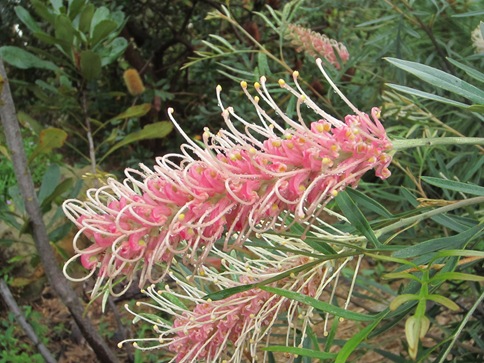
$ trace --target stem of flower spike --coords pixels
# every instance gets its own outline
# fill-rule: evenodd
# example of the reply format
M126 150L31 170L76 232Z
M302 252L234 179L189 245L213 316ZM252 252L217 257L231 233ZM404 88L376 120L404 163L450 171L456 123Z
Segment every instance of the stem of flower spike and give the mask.
M450 145L484 145L484 138L470 137L442 137L440 138L428 138L420 139L398 140L392 140L393 150L397 151L409 148L425 146Z

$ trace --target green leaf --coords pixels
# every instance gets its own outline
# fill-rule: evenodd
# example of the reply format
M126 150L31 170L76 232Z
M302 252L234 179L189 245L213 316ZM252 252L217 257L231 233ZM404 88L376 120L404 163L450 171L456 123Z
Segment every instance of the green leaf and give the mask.
M71 20L65 15L61 14L56 17L55 26L55 36L65 53L70 57L72 53L72 46L74 38L74 33L75 31L72 24Z
M70 191L72 189L74 182L72 178L67 178L57 185L51 194L50 194L43 200L41 204L41 208L44 213L48 211L50 209L50 205L55 201L55 199L59 197L65 193Z
M98 43L102 41L117 29L118 25L117 23L111 20L107 19L106 20L102 20L99 24L97 24L93 31L91 39L91 46L93 47L97 45Z
M55 15L44 3L44 2L37 0L31 0L30 2L34 10L37 14L40 17L45 20L52 25L54 25L55 21Z
M38 197L39 203L42 203L48 195L49 196L53 192L60 181L61 175L59 166L55 164L51 164L47 169L43 176L41 185L38 193Z
M484 113L484 105L472 105L468 107L467 106L467 110L472 111L470 112Z
M435 301L435 302L444 306L451 310L455 311L459 311L459 306L453 301L441 295L433 294L431 294L426 296L427 301L428 300Z
M60 13L60 10L63 6L63 0L50 0L51 5L56 13Z
M68 13L70 19L73 20L78 16L86 2L86 0L73 0L69 2Z
M141 117L145 115L149 112L151 108L151 104L147 103L143 104L129 107L128 109L114 117L107 122L111 122L124 119L131 118L136 118Z
M439 252L436 257L449 257L453 256L466 257L475 257L484 258L484 253L483 251L469 250L445 250L440 252Z
M122 147L129 144L137 141L149 139L162 138L169 134L172 130L173 126L170 122L166 121L162 121L151 124L146 125L142 130L127 135L124 139L113 146L107 151L101 159L100 162L113 152Z
M389 306L390 311L395 311L398 307L407 302L410 301L419 299L419 296L415 294L401 294L392 300Z
M404 86L393 84L386 83L386 85L398 91L408 94L423 98L432 100L434 101L443 103L458 107L465 108L469 107L469 105L461 102L456 101L443 97L430 93Z
M378 202L361 192L355 189L347 188L346 191L351 198L360 205L366 208L383 217L392 218L393 216L385 207Z
M341 349L338 353L334 363L346 363L349 357L362 341L366 339L367 337L377 326L385 317L389 311L388 309L383 311L375 316L372 323L367 326L363 329L361 329L348 340Z
M336 357L336 353L331 353L318 351L310 349L302 348L287 346L268 346L261 349L265 351L276 352L285 352L293 354L293 355L311 357L311 358L328 359L333 359Z
M382 278L387 279L411 279L420 282L421 280L416 276L410 273L406 272L394 272L392 273L388 273L383 275Z
M263 52L259 52L258 55L258 67L261 74L261 75L268 76L272 75L271 71L270 70L267 57Z
M361 321L374 321L375 316L368 315L349 311L331 304L324 302L303 294L274 287L264 286L260 286L260 289L275 294L286 297L293 300L309 305L318 310L340 317L344 318L348 320Z
M17 16L28 29L32 32L39 32L42 30L41 29L36 21L35 21L27 10L21 6L16 6L14 9Z
M475 281L480 282L484 281L484 276L482 276L471 274L456 272L439 272L429 280L432 282L439 281L455 280L453 281Z
M96 27L101 21L109 19L110 12L108 8L103 6L96 8L95 10L91 21L89 33L91 38L93 37L94 31Z
M0 57L7 63L18 68L23 69L37 68L41 69L45 69L54 71L58 71L59 69L53 62L47 61L41 59L35 55L25 50L18 47L12 46L4 46L0 48Z
M347 192L344 191L339 193L335 199L338 205L349 222L372 243L377 247L382 245L378 240L366 219L363 214L356 205Z
M454 76L442 71L423 64L392 58L386 58L386 60L397 67L402 69L410 73L434 86L441 88L459 95L470 100L474 103L480 104L484 104L484 92L478 88Z
M101 61L100 56L96 53L90 50L85 50L80 53L80 70L81 74L87 81L91 81L95 80L100 77L101 73Z
M452 236L437 238L425 241L415 245L404 248L394 252L391 256L399 258L407 258L427 255L431 260L432 256L429 253L445 249L450 249L461 248L465 246L471 238L481 233L484 228L484 224L479 224L465 231Z
M484 82L484 73L481 72L472 67L468 66L453 59L449 58L446 59L451 63L464 71L468 75L478 81L483 82Z
M92 19L96 8L95 8L94 4L90 3L89 3L85 6L84 6L81 12L79 20L79 30L85 34L89 33L91 26Z
M474 195L484 196L484 187L478 185L449 180L438 178L432 177L422 176L422 180L423 180L429 184L436 186L440 188Z
M48 128L44 130L39 134L39 143L30 156L29 163L33 161L39 154L51 152L55 148L62 147L67 137L67 133L63 130L56 128Z
M115 61L123 54L126 49L128 45L128 41L123 37L118 37L105 46L97 49L97 51L101 58L101 63L103 67L110 64Z

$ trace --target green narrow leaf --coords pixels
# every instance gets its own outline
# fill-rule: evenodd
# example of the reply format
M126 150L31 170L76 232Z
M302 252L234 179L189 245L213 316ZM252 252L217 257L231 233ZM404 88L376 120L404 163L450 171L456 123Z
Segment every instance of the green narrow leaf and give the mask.
M12 46L4 46L0 48L0 57L7 63L18 68L23 69L37 68L41 69L45 69L55 71L59 69L53 62L47 61L41 59L35 55L25 50L18 47Z
M433 276L430 281L432 282L437 281L445 281L449 280L460 281L476 281L480 282L484 281L484 276L481 276L472 274L456 272L440 272Z
M427 300L435 301L437 303L446 307L451 310L455 311L459 311L459 306L453 301L448 298L441 295L431 294L426 296Z
M441 88L459 95L470 100L474 103L479 104L484 104L484 92L472 85L454 76L442 71L426 65L394 58L384 58L389 62L397 67L402 69L410 73L434 86Z
M425 241L415 245L395 251L392 255L393 257L402 258L407 258L427 255L430 253L445 249L450 249L461 248L465 246L471 238L481 233L484 227L482 223L464 231L452 236L437 238ZM433 257L429 255L429 259Z
M361 233L372 243L377 247L380 247L382 244L378 240L366 219L363 214L356 205L347 192L344 191L339 193L335 199L338 205L342 211L345 216L356 229Z
M347 188L346 191L353 200L362 206L374 212L383 217L392 218L393 216L385 207L378 202L359 191L351 188Z
M59 184L55 187L54 191L49 195L42 201L41 208L46 211L50 209L50 205L55 201L55 199L59 197L72 189L74 182L72 178L69 178L64 180Z
M132 106L127 109L123 112L112 118L107 122L111 122L129 118L136 118L141 117L145 115L149 112L151 108L151 104L147 103L144 103L144 104Z
M268 62L267 57L263 52L258 52L258 67L261 75L268 76L272 75L271 71L270 70Z
M74 37L74 29L70 19L65 15L61 14L56 17L55 26L55 36L64 51L67 55L71 56Z
M333 359L336 357L336 353L331 353L318 351L310 349L287 346L270 346L262 348L264 351L277 352L285 352L290 353L294 355L322 359Z
M100 56L96 53L90 50L85 50L80 53L80 71L82 76L88 81L92 81L97 79L101 74L101 61Z
M169 134L172 130L173 126L170 122L166 121L162 121L151 124L145 126L142 130L132 133L128 135L121 141L111 147L103 156L99 162L100 162L113 152L122 147L133 142L149 139L162 138Z
M37 0L31 0L30 2L36 14L40 17L45 20L52 25L54 25L55 21L55 15L44 3L44 2Z
M51 164L47 169L43 176L40 188L38 193L38 197L39 203L43 202L45 198L53 192L60 181L61 175L59 166L55 164Z
M331 304L318 300L306 295L299 293L278 288L274 287L266 286L260 286L260 289L267 291L271 293L286 297L293 300L309 305L316 309L348 320L361 321L374 321L375 316L368 315L349 311Z
M404 86L394 84L386 83L387 86L401 92L419 97L447 104L458 107L464 108L468 108L470 105L460 102L456 101L443 97L430 93Z
M459 192L480 196L484 196L484 187L478 185L449 180L438 178L432 177L422 176L422 180L423 180L429 184L436 186L443 189L447 189Z
M469 250L446 250L439 252L436 257L438 258L443 257L457 256L464 257L475 257L484 258L484 253L483 251Z
M366 339L367 337L377 326L385 317L389 311L388 309L380 313L375 316L373 322L364 328L360 330L349 339L344 345L339 352L334 362L335 363L345 363L349 357L362 341Z
M471 77L477 80L477 81L484 82L484 73L481 72L472 67L466 65L455 60L451 58L447 58L447 60L451 63L464 71Z

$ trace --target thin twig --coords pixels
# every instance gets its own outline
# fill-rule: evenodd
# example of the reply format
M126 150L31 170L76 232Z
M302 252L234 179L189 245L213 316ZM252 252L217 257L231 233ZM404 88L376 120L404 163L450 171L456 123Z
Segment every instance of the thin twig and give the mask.
M118 362L116 355L111 350L90 321L83 316L83 307L78 296L65 277L56 262L55 254L50 244L39 203L37 198L23 145L22 137L13 99L10 90L3 62L0 57L0 91L0 117L13 165L19 189L23 198L25 209L29 215L33 238L41 261L50 284L69 310L86 340L90 345L100 361L105 363Z
M8 286L4 279L0 279L0 293L9 308L13 314L18 323L26 333L28 337L34 344L37 349L47 363L55 363L56 359L52 355L46 347L39 339L37 335L32 327L27 321L19 307Z

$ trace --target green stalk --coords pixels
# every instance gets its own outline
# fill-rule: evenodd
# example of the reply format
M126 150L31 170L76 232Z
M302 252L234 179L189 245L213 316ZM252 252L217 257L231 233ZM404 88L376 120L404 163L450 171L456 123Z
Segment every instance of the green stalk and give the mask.
M439 138L426 138L420 139L398 140L392 140L393 148L396 151L411 148L425 146L450 145L484 145L484 138L472 137L441 137Z

